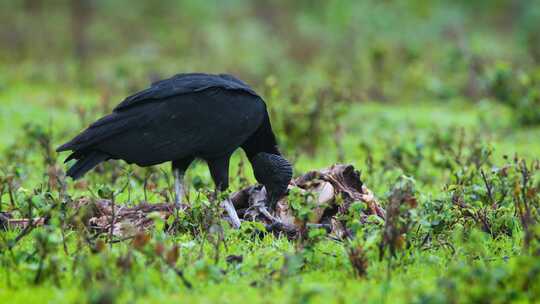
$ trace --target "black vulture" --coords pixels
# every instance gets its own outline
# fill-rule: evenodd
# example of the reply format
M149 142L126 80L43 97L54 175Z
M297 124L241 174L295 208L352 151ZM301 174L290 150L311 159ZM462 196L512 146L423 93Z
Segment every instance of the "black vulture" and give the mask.
M271 208L286 191L292 175L292 166L279 152L264 100L244 82L228 74L215 75L199 73L177 74L170 78L153 83L151 87L128 97L117 106L112 113L98 120L70 141L59 147L57 151L72 151L66 162L74 159L78 160L67 172L67 176L78 179L101 162L111 159L119 159L142 166L150 166L171 161L175 182L176 202L178 206L183 195L183 174L195 158L206 160L217 190L222 191L228 188L228 180L229 160L232 153L239 147L243 149L252 165L255 178L266 188L268 203Z

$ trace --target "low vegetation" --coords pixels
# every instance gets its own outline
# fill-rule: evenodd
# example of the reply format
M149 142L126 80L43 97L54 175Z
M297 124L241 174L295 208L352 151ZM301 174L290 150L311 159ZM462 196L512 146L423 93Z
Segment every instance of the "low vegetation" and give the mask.
M316 5L309 1L277 1L270 4L232 0L228 5L197 1L147 2L97 1L85 8L86 1L61 1L56 4L28 0L0 3L0 18L12 26L0 28L0 248L0 302L208 302L481 303L536 302L540 297L540 123L538 6L526 1L450 1L322 1ZM261 221L244 221L237 231L222 216L206 167L195 162L186 177L188 210L163 218L158 211L146 213L152 224L140 230L125 224L126 234L115 233L107 221L121 218L124 209L172 202L174 192L168 166L140 168L120 162L107 162L78 182L65 178L64 156L54 152L55 147L110 109L123 97L145 86L152 80L185 71L228 72L247 80L265 99L284 154L294 162L295 177L339 163L353 165L383 211L376 213L364 199L333 198L332 216L321 216L342 224L338 230L309 223L322 208L313 193L292 189L287 198L297 229L293 235L282 229L271 229ZM239 151L232 158L230 195L255 183L246 157ZM94 209L79 206L79 202L107 201L111 213L103 223L90 222Z

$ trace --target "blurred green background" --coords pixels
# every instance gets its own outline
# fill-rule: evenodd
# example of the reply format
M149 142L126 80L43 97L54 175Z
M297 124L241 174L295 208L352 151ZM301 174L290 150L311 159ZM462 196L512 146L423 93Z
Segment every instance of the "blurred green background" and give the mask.
M482 94L482 75L489 66L503 64L513 67L530 67L540 61L539 30L540 7L538 1L525 0L433 1L243 1L239 0L213 1L125 1L75 0L69 1L17 0L2 2L0 8L1 27L0 36L2 66L10 73L2 73L7 79L26 78L34 82L67 82L84 80L86 84L112 83L123 76L141 81L178 72L191 70L215 72L229 71L259 85L269 75L279 75L279 82L287 81L305 85L321 85L331 79L342 84L354 100L394 100L398 97L428 97L449 98L461 95L477 98Z
M445 99L460 96L468 97L474 101L486 93L484 73L492 73L488 67L503 65L507 68L529 68L540 62L539 3L533 0L425 1L348 1L342 0L320 1L126 1L74 0L70 1L14 0L0 3L0 37L3 83L19 79L44 83L51 83L124 86L128 89L137 83L183 71L231 72L260 87L269 75L276 75L278 81L305 86L322 86L329 83L341 85L344 95L355 100L385 100L429 98ZM129 83L117 83L122 78L129 78Z
M54 134L53 146L60 144L98 117L107 113L126 96L147 87L150 82L182 72L232 73L252 85L268 102L272 121L285 154L294 162L297 173L337 162L349 162L361 167L370 152L382 157L396 149L414 150L436 134L464 129L496 147L495 152L498 157L515 153L526 156L538 157L540 125L540 4L535 0L453 1L250 1L238 0L216 1L174 1L28 0L24 1L1 1L0 9L0 150L21 150L16 146L28 123L50 127Z
M389 112L398 103L450 102L463 101L473 107L493 108L492 102L499 102L512 110L511 123L528 126L540 123L538 84L540 80L540 4L536 0L422 1L248 1L238 0L216 1L182 1L14 0L0 2L0 96L3 131L18 124L11 119L18 115L36 120L50 117L59 111L74 113L77 106L101 104L103 113L127 95L145 87L152 81L181 72L198 71L235 74L255 87L268 101L275 117L276 128L287 133L296 146L312 152L317 149L325 134L317 136L319 120L330 122L360 103L377 102L388 104ZM9 135L0 142L9 143ZM498 119L489 119L491 123L498 123Z
M406 131L456 128L479 129L490 142L499 144L498 154L538 155L529 144L538 142L540 118L540 4L535 0L493 1L347 1L343 0L321 1L112 1L88 0L56 1L28 0L24 1L1 1L0 6L0 132L0 144L6 148L15 141L25 123L51 124L60 138L65 139L97 117L106 113L126 96L148 86L150 82L181 72L231 73L250 83L266 100L283 149L294 160L304 157L310 159L323 147L325 157L319 159L321 165L336 161L355 161L363 152L357 150L364 140L386 138L387 142L397 142ZM308 169L300 162L298 168Z

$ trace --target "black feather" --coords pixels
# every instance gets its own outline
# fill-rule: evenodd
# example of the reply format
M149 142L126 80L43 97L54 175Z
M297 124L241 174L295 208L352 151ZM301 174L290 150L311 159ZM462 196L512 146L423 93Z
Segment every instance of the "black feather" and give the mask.
M263 181L272 195L282 194L288 183L292 170L289 163L280 156L264 100L244 82L230 75L225 74L215 75L194 73L192 74L180 74L164 80L153 83L151 87L128 97L115 108L112 113L98 120L70 141L59 147L57 151L73 151L66 161L77 159L77 163L68 170L67 174L75 179L79 178L98 164L108 159L119 159L142 166L151 166L172 160L173 167L185 170L194 159L198 158L206 160L212 168L212 176L219 187L226 188L228 176L228 167L230 155L239 147L243 148L251 161L258 180Z
M71 177L75 180L80 178L87 172L103 161L107 160L109 158L108 155L98 151L92 151L85 155L84 155L68 170L66 174Z
M159 81L153 83L151 87L128 97L117 106L114 110L116 112L121 111L138 104L156 101L162 99L173 96L203 91L212 88L219 88L227 90L240 91L259 97L257 93L242 81L231 75L225 74L214 75L201 73L187 73L185 74L179 74L167 79Z

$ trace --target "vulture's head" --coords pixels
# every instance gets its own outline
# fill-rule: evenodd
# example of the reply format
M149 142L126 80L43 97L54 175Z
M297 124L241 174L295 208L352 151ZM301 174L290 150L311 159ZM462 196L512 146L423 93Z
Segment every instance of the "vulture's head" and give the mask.
M259 183L265 186L267 192L269 205L271 209L274 209L278 200L287 193L287 188L292 177L292 165L284 158L280 155L262 152L257 154L250 159L254 172L255 177Z

